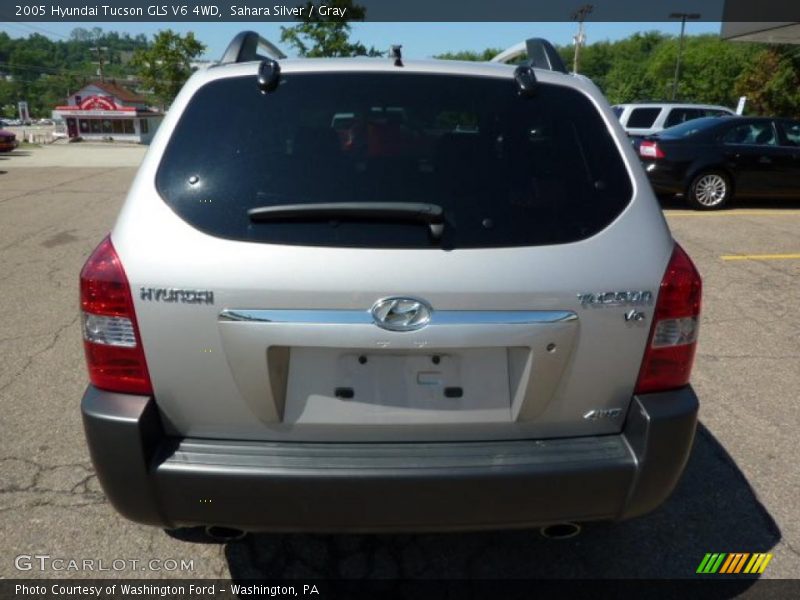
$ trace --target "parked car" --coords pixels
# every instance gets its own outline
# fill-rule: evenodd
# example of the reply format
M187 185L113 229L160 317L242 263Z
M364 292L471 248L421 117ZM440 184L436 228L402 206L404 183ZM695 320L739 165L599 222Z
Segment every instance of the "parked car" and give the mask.
M51 135L55 139L60 139L68 137L68 131L65 119L58 119L54 121L54 127Z
M623 127L630 136L640 137L654 134L666 129L697 118L735 115L734 111L724 106L697 104L687 104L668 102L648 102L646 103L633 103L614 105L612 109L619 119Z
M81 270L82 327L90 382L81 403L87 441L99 481L116 510L133 520L163 527L202 525L246 530L379 531L487 528L635 517L658 507L678 482L693 443L698 402L689 382L696 345L701 296L701 276L671 234L633 148L598 88L585 78L567 74L553 46L534 40L533 66L401 59L285 59L276 51L258 56L255 33L237 35L217 68L195 71L176 99L150 146L111 234L102 241ZM382 107L404 117L402 143L393 128L352 128L370 142L342 140L336 131L344 115L367 119Z
M786 119L764 118L723 117L698 119L666 130L636 143L638 150L654 190L659 194L684 196L691 207L700 210L720 209L728 205L733 198L800 198L800 122Z
M18 146L18 142L15 134L7 130L0 129L0 152L9 152L14 150Z

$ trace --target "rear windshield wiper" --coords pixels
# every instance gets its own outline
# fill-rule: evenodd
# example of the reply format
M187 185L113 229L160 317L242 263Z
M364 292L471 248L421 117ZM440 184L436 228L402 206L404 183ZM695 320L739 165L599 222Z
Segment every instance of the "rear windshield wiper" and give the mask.
M394 221L415 221L427 223L432 239L439 239L443 233L444 223L443 209L438 204L402 202L343 202L339 203L316 203L292 204L258 207L247 210L250 220L254 222L291 221L330 219L356 219Z

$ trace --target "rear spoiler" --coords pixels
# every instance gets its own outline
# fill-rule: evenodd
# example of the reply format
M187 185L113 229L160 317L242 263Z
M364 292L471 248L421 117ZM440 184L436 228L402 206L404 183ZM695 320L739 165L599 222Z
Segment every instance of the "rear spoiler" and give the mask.
M553 45L548 41L542 38L532 38L521 42L509 48L492 58L490 62L504 63L508 63L521 56L527 55L530 66L541 69L554 71L564 73L568 72L561 57Z

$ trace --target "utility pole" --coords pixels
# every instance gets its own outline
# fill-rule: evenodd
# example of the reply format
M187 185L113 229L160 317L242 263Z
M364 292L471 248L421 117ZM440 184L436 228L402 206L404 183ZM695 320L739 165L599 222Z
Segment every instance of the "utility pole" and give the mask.
M108 47L103 47L96 45L90 49L92 52L97 54L97 60L91 62L98 65L98 74L102 83L105 81L104 76L104 65L106 61L104 61L104 53L108 53Z
M584 22L586 18L593 10L593 5L587 4L582 6L572 13L572 20L579 23L578 33L573 37L575 44L573 67L573 72L577 74L579 70L580 52L581 46L586 42L586 37L584 27Z
M672 100L676 100L680 73L681 59L683 47L685 29L686 21L699 19L702 16L698 13L675 12L670 14L668 18L681 20L681 27L678 51L676 61L675 71L672 89Z

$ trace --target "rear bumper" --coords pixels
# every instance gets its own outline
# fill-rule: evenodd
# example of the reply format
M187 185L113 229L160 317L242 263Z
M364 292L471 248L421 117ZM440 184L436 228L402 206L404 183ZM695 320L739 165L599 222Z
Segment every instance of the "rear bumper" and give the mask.
M448 530L530 526L567 520L584 521L635 517L656 508L673 491L688 458L695 431L698 403L691 388L633 398L622 434L568 439L451 443L364 443L360 444L239 442L169 438L163 433L156 405L151 398L100 391L90 386L83 397L82 410L87 440L98 478L109 500L122 515L134 521L164 527L212 524L251 530L280 531L381 531Z
M686 174L686 165L676 164L664 160L657 161L644 159L642 163L649 180L655 192L659 194L683 194L686 190L688 184Z

